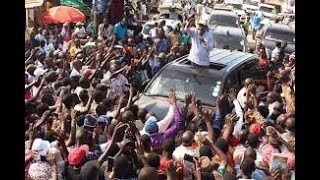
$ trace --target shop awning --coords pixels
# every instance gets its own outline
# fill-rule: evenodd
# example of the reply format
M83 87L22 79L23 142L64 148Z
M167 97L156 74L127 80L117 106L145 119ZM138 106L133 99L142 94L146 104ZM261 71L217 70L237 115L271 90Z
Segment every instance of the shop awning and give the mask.
M32 8L42 6L42 5L44 1L45 0L25 0L25 8Z

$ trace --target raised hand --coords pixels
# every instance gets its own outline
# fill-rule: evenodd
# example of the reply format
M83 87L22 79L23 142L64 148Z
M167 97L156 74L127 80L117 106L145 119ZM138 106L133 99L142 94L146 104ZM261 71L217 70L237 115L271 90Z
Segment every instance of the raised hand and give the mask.
M190 105L192 101L192 95L193 94L189 93L185 95L185 103L188 108L189 103Z
M170 89L169 92L168 97L170 98L168 99L170 104L172 105L176 105L176 97L175 90L174 89Z
M237 98L237 93L235 88L231 88L228 93L228 95L232 100L236 100Z
M204 120L207 122L211 122L213 114L213 111L210 109L206 109L202 110L202 111L204 118Z

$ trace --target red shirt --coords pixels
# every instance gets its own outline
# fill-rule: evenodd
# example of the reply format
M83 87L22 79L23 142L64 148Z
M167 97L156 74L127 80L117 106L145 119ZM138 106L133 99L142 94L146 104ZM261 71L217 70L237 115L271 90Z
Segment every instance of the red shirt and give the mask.
M175 161L173 160L165 160L161 159L160 162L160 166L159 168L160 172L164 172L164 173L166 172L167 164L167 163ZM183 180L183 165L179 163L177 163L177 167L175 168L180 168L181 166L182 170L180 171L178 171L178 178L179 180Z

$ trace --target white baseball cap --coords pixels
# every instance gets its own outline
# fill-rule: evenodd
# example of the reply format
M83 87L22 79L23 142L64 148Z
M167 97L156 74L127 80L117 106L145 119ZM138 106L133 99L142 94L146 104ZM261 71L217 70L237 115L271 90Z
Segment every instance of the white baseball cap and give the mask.
M49 70L47 69L45 70L41 68L38 68L34 71L34 75L38 78L43 75Z
M39 138L36 138L33 143L32 146L31 150L34 151L38 151L41 156L46 156L50 148L50 142L48 141L43 140Z

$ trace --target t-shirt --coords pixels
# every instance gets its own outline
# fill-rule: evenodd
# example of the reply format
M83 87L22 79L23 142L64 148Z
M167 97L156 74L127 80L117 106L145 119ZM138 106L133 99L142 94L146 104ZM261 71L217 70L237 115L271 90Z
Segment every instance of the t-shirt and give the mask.
M147 15L147 6L144 4L143 3L141 7L142 13L142 15L145 16Z
M119 24L121 23L117 23L114 27L113 32L116 36L117 41L125 39L127 35L127 27L124 25Z

